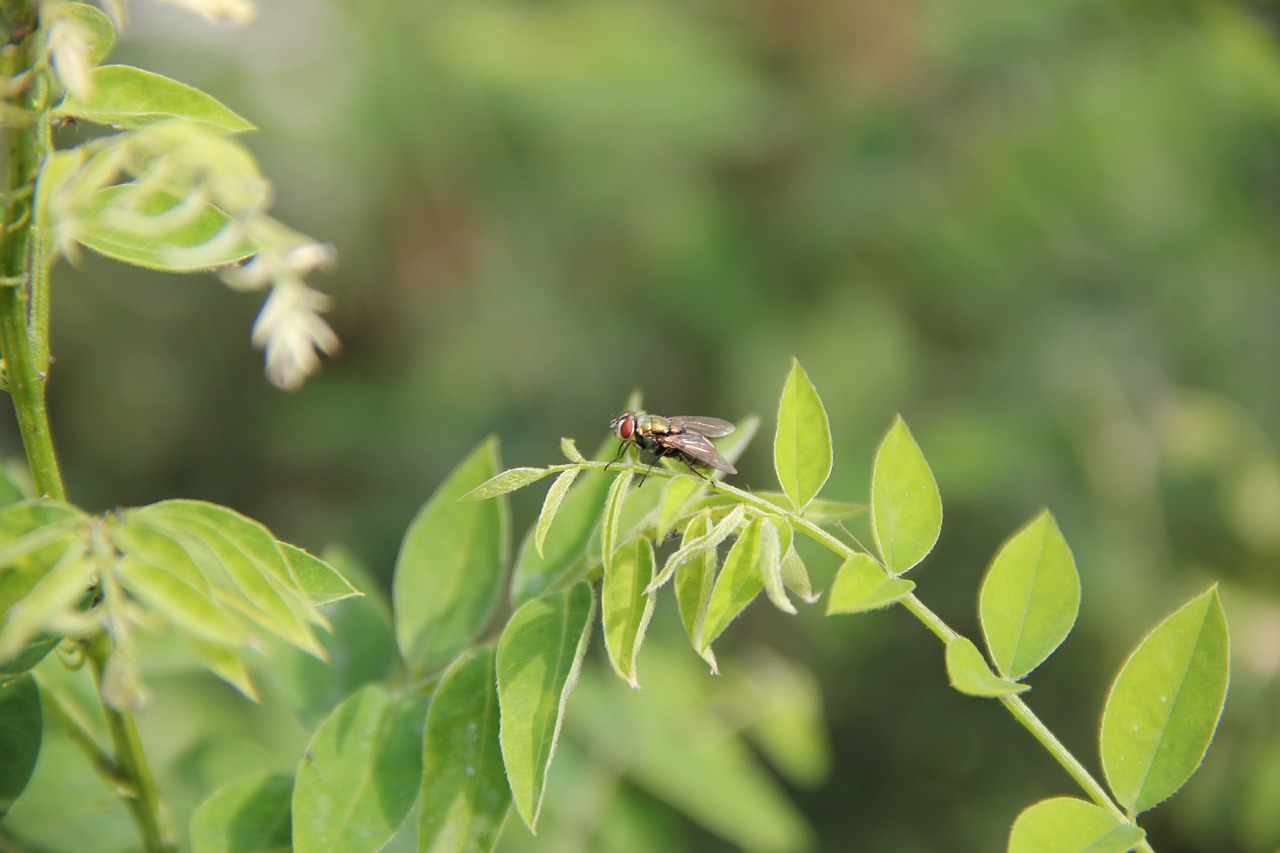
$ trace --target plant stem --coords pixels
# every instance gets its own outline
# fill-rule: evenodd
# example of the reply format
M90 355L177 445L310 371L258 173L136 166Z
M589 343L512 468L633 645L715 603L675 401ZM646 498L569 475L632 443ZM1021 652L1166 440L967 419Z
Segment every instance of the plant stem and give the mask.
M42 165L51 150L48 84L44 75L43 44L36 4L29 0L6 0L5 14L12 31L0 50L0 76L8 85L7 115L0 141L8 155L4 178L4 201L0 216L0 350L33 484L41 498L65 500L65 490L53 445L46 406L44 369L48 358L48 296L46 243L37 222L36 183ZM175 848L163 826L157 793L132 715L103 705L114 749L112 778L138 828L143 849L151 853L167 853ZM88 653L100 685L112 649L111 638L102 632L90 642ZM78 740L93 764L103 769L102 750L89 740Z
M176 847L163 823L157 790L146 759L132 714L115 709L104 703L103 708L115 755L114 765L119 779L125 784L118 790L137 828L146 853L172 853ZM108 658L112 652L112 640L103 632L89 642L87 654L100 690Z
M40 129L49 122L47 98L37 75L41 42L36 11L30 0L14 0L7 11L15 32L2 49L0 75L16 88L10 106L15 115L31 117L29 121L6 121L2 140L8 155L4 204L0 217L0 351L3 355L11 394L33 481L40 496L62 500L65 494L48 424L43 376L33 357L33 343L28 322L28 291L37 263L43 267L43 258L31 257L35 216L35 183L48 146L48 134Z

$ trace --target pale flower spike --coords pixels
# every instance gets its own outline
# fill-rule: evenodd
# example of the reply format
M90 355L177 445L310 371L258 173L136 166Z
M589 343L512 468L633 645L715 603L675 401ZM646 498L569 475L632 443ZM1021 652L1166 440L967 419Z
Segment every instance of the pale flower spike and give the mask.
M79 21L69 14L58 14L51 17L47 26L47 44L50 61L61 83L74 95L86 99L91 93L90 68L89 57L91 34Z
M168 3L185 8L212 23L217 24L236 26L252 22L256 17L257 11L251 0L164 0Z

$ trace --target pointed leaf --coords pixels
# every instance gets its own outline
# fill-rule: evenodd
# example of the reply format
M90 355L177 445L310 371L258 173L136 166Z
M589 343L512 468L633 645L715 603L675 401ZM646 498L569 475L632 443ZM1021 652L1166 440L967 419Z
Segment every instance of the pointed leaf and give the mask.
M570 468L557 477L548 491L537 521L535 537L535 546L539 557L545 558L544 543L556 515L567 493L572 486L581 470L577 468Z
M814 593L808 573L803 561L795 547L794 534L788 522L782 521L779 526L783 548L783 554L781 566L781 574L784 586L809 604L816 603L821 596L821 592Z
M561 448L562 452L570 462L578 463L582 463L587 461L577 447L574 439L565 437L561 439Z
M316 732L298 769L292 803L294 853L356 853L379 850L395 833L416 799L422 777L422 734L427 706L426 698L415 693L397 698L378 685L367 685L340 704Z
M639 688L636 670L638 653L655 606L655 596L645 591L655 571L655 560L652 546L646 537L636 537L623 544L614 554L611 566L605 575L601 593L602 619L606 647L613 669L634 688Z
M690 558L679 565L675 573L675 585L678 608L687 634L691 642L696 644L705 616L715 578L718 559L716 549L701 549L694 553ZM685 529L684 542L696 541L705 536L710 527L710 513L703 512L691 520Z
M179 575L159 565L142 561L135 553L126 553L120 564L120 576L123 586L135 597L146 604L152 612L164 618L182 635L230 646L248 646L254 641L254 634L233 609L223 606L211 595L207 584L197 587Z
M520 467L506 470L496 474L458 498L459 500L470 501L486 500L518 490L544 478L552 472L548 469L527 467Z
M797 360L793 359L791 369L782 392L774 446L775 467L780 485L796 509L802 510L816 497L830 474L833 456L830 428L825 410L816 389Z
M483 629L498 601L508 551L509 513L506 497L483 501L459 501L460 497L491 477L500 466L496 440L483 441L450 475L418 513L405 536L395 570L393 592L397 641L407 663L416 671L428 671L446 664Z
M69 95L55 111L55 118L71 118L103 125L130 128L142 127L167 119L184 119L201 123L232 134L255 129L253 125L204 92L155 73L124 65L107 65L90 70L91 91L84 99Z
M1143 812L1175 793L1198 768L1212 740L1225 702L1229 676L1229 641L1226 622L1216 586L1173 613L1147 635L1125 663L1110 690L1102 720L1101 753L1105 774L1119 804L1134 812Z
M593 591L587 583L579 583L566 590L529 601L515 612L500 637L497 652L497 676L501 721L500 741L505 768L517 810L531 831L535 831L542 804L547 771L554 756L568 696L574 686L589 637L595 606Z
M901 574L916 565L931 551L939 536L942 520L942 505L936 482L924 457L904 421L899 415L879 446L875 459L872 478L871 501L872 528L879 551L886 567L895 574Z
M960 692L968 695L982 697L993 697L1013 695L1029 689L1029 685L1022 685L996 676L975 644L963 636L958 636L951 639L946 646L946 665L951 686Z
M78 537L69 543L59 560L31 588L26 595L11 607L0 631L0 660L10 660L16 657L33 638L51 628L56 618L69 611L78 611L80 602L86 600L98 570L97 562L89 556L87 542Z
M427 717L424 744L422 807L418 827L418 850L434 853L486 853L492 849L511 805L511 795L504 770L499 741L499 715L494 651L486 646L469 650L450 666L434 694Z
M0 820L4 817L25 788L33 773L43 737L43 713L39 691L29 673L0 686L0 758Z
M861 613L883 608L895 603L911 593L915 587L914 582L901 578L891 577L869 554L857 553L847 559L839 568L828 599L826 615Z
M582 475L564 497L556 517L557 523L545 534L541 553L536 546L535 533L531 531L521 544L511 584L511 600L517 605L544 593L560 589L584 576L589 544L600 519L601 507L612 480L600 471L589 471ZM613 456L607 450L615 444L607 441L594 458Z
M760 560L760 571L766 594L775 607L786 613L796 614L797 610L788 598L785 591L781 572L782 548L778 523L773 519L766 519L762 531L762 544ZM788 523L786 530L788 537L787 546L790 546L791 529Z
M291 827L291 801L294 780L291 776L273 773L258 773L223 785L204 801L192 816L190 838L192 853L292 853Z
M650 585L649 591L653 591L665 585L682 563L704 552L714 552L722 542L735 532L745 518L745 507L739 504L702 536L691 538L686 535L681 547L669 556L662 570Z
M765 546L764 526L769 522L762 518L755 518L747 526L726 557L724 565L714 585L697 646L699 651L709 648L728 626L763 589L760 564Z
M1069 797L1058 797L1040 801L1024 810L1014 823L1009 837L1008 853L1127 853L1145 838L1145 831L1133 824L1125 822L1110 812L1092 803Z
M188 635L186 641L202 665L215 675L237 689L247 698L255 702L260 702L260 697L250 675L241 651L234 647L205 641L194 636Z
M1016 533L1002 547L994 559L981 587L979 605L980 623L996 669L1006 678L1019 680L1041 664L1063 641L1075 623L1080 601L1080 583L1073 556L1052 516L1046 510Z
M314 606L322 606L349 598L363 596L342 574L323 560L298 547L280 541L279 545L298 584Z
M612 557L617 546L621 516L628 491L634 475L629 472L622 472L615 477L606 496L601 525L601 554L606 576L610 573Z

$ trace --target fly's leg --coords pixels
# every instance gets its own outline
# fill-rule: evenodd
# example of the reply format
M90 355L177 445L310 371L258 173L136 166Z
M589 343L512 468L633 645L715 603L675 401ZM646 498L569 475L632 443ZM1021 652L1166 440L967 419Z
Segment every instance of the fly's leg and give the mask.
M682 455L680 460L684 462L691 472L701 479L707 482L708 478L696 469L690 461Z
M618 454L605 466L604 470L607 471L611 465L619 461L631 443L631 440L624 440L621 445Z

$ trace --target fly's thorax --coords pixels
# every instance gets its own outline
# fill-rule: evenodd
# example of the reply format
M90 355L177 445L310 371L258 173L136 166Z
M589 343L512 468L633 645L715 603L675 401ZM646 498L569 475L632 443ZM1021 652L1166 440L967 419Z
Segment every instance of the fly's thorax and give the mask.
M649 414L638 414L636 432L642 436L648 436L668 434L674 431L670 421L662 416Z

